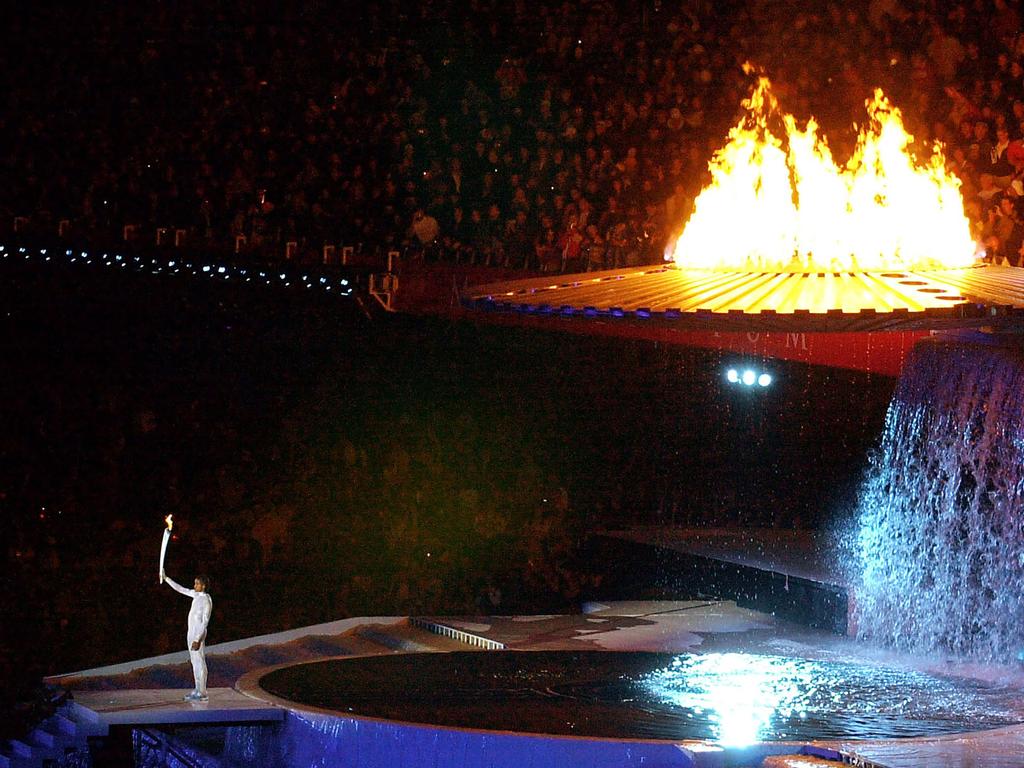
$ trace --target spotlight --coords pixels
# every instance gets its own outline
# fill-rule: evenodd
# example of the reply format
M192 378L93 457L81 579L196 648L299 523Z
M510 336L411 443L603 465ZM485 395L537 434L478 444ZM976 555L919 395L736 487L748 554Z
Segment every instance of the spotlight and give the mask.
M739 375L737 370L733 368L727 370L726 376L727 380L731 383L737 383L739 380Z
M772 376L767 373L763 373L758 377L757 382L761 387L765 387L769 386L772 382Z
M757 378L756 374L752 369L748 369L743 372L742 379L743 383L748 386L752 386L755 382Z

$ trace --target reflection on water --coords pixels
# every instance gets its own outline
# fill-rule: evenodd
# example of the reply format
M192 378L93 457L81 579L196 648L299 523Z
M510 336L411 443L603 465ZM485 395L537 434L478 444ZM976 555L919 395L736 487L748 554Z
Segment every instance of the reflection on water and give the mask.
M683 716L706 723L714 739L725 746L741 746L763 741L799 739L811 732L821 737L914 736L957 730L957 724L980 730L1020 721L1013 690L990 687L979 682L938 678L911 670L740 653L711 653L676 656L668 665L650 673L640 683L651 697L678 708Z
M709 739L731 746L778 740L898 738L974 731L1024 722L1016 690L971 680L936 677L909 669L744 653L670 654L666 653L581 651L493 651L398 655L332 660L279 669L262 677L261 687L284 698L340 712L388 719L457 727L582 736L678 740Z
M796 716L807 718L802 693L813 689L812 672L808 665L797 660L732 653L678 657L666 668L653 673L645 682L651 692L662 696L676 706L692 710L697 716L707 713L716 731L715 739L724 745L746 745L767 739L773 718L790 719Z

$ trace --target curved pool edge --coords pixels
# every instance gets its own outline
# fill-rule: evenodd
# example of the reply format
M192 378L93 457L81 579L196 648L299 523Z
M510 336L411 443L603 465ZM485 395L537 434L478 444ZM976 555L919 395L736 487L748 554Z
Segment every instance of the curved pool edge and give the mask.
M809 754L839 758L840 752L828 744L810 744L802 741L762 743L741 747L722 747L709 741L592 737L459 727L384 719L326 709L286 699L266 691L258 683L265 675L283 668L318 663L323 660L278 664L250 671L236 681L235 687L240 693L285 709L286 715L278 741L282 759L289 764L301 764L313 758L347 764L350 759L367 768L392 768L427 764L457 766L486 765L490 768L520 768L524 765L592 766L596 768L624 768L654 766L661 768L710 768L736 764L748 764L772 755ZM480 763L466 756L486 754L486 762ZM341 656L333 658L354 659L358 656ZM394 655L415 655L414 651Z
M258 683L264 676L280 669L313 664L334 660L349 660L372 657L377 654L361 654L316 659L295 663L278 664L250 671L237 680L234 687L239 692L250 697L287 710L291 712L323 717L332 717L367 723L382 723L447 732L460 732L484 735L495 735L576 741L595 741L617 743L692 745L710 746L712 742L700 740L677 740L580 736L564 734L550 734L522 731L442 725L422 722L383 718L342 712L338 710L319 707L278 696L262 688ZM805 742L772 742L777 745L799 746ZM396 652L389 655L420 655L418 651ZM482 650L475 652L488 653Z
M285 709L286 715L279 743L285 760L301 762L315 755L342 761L357 758L368 768L389 768L424 764L477 765L463 762L466 755L488 755L486 764L492 768L520 768L525 765L593 766L611 768L654 765L666 768L709 768L758 760L773 755L806 754L839 758L841 753L831 744L812 744L799 741L762 743L741 747L721 747L709 741L592 737L447 726L370 717L305 704L274 695L258 685L263 676L283 668L316 663L323 660L278 664L250 671L237 680L234 688L243 694ZM358 656L341 656L333 658L352 659ZM394 655L413 655L419 652L407 652Z
M235 687L240 693L285 709L286 714L277 743L281 758L289 764L302 764L316 757L341 764L356 760L366 768L390 768L427 764L465 766L487 765L496 768L520 768L524 765L593 766L598 768L658 766L665 768L718 768L735 765L752 765L772 755L810 755L875 768L928 764L943 768L969 764L964 761L983 755L990 759L984 764L1018 768L1024 749L1024 724L964 733L894 739L838 739L761 742L741 747L723 747L709 740L678 740L594 737L448 726L379 718L327 709L286 699L264 690L258 681L275 670L325 661L318 659L273 665L252 670L236 680ZM349 660L372 654L332 657ZM419 655L418 650L393 655Z

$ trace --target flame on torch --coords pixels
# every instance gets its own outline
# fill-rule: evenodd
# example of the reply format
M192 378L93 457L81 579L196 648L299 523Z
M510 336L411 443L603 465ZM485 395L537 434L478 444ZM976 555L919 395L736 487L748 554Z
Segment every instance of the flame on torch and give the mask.
M159 568L159 583L163 583L164 579L164 567L166 552L173 523L172 515L168 514L164 519L166 525L166 529L163 533L160 553Z

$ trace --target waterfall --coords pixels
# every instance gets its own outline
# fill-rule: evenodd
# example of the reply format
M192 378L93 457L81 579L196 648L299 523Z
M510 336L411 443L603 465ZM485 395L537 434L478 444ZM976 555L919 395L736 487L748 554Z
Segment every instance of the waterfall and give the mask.
M1007 661L1024 647L1024 344L931 339L916 346L908 361L888 410L884 432L861 489L854 538L856 635L912 652L937 652L991 661Z

